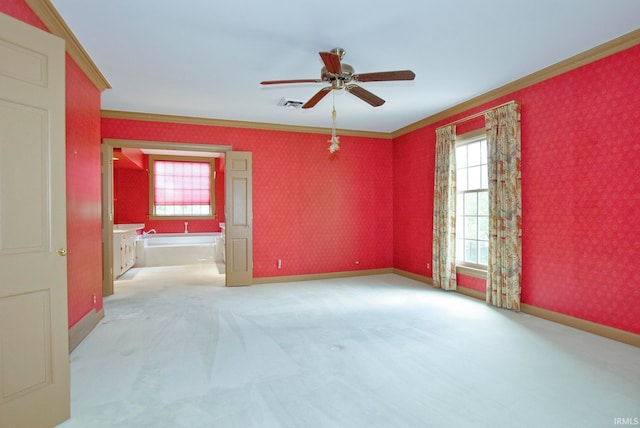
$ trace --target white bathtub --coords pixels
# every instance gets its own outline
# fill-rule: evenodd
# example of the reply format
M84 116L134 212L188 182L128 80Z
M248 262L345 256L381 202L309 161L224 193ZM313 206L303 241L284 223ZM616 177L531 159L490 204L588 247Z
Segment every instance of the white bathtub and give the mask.
M137 242L137 261L136 266L140 267L181 265L188 264L208 263L216 261L216 239L221 237L221 233L217 232L211 232L209 233L175 233L140 235Z

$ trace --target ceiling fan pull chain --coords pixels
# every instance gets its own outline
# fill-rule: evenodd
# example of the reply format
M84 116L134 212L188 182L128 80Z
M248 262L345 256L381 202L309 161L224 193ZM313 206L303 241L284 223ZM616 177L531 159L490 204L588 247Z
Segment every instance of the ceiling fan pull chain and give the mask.
M336 123L337 113L335 107L335 92L331 95L333 95L333 99L332 122L332 131L331 140L327 141L331 143L329 149L330 153L334 153L339 150L339 138L336 134Z

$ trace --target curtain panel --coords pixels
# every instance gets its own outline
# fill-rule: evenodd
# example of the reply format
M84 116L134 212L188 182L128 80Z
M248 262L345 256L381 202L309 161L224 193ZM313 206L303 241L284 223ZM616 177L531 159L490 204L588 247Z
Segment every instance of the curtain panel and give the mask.
M446 290L456 290L457 286L456 281L455 247L456 215L456 175L455 148L456 128L454 124L437 129L435 173L434 180L434 201L432 274L434 286Z
M488 147L489 197L489 255L488 260L486 301L493 305L519 311L520 307L522 268L522 256L521 241L522 231L521 170L520 106L515 102L486 112L485 117Z

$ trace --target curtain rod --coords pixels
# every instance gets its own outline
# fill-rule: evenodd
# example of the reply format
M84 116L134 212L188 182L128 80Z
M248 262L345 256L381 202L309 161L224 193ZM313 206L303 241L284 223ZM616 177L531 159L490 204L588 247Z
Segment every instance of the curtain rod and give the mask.
M436 129L448 126L454 125L468 121L484 115L486 113L492 110L505 106L515 103L516 105L520 103L512 99L512 101L507 102L482 111L465 117L441 126Z

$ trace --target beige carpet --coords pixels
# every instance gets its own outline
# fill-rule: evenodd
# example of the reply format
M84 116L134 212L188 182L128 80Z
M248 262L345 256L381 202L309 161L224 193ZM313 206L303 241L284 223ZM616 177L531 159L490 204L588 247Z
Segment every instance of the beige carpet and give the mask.
M444 292L400 276L390 275L227 288L215 264L176 267L133 269L116 283L116 294L105 300L105 318L71 355L72 418L60 427L155 427L240 427L344 428L375 427L509 427L611 427L616 418L640 417L640 349L530 316L497 309L458 294Z

